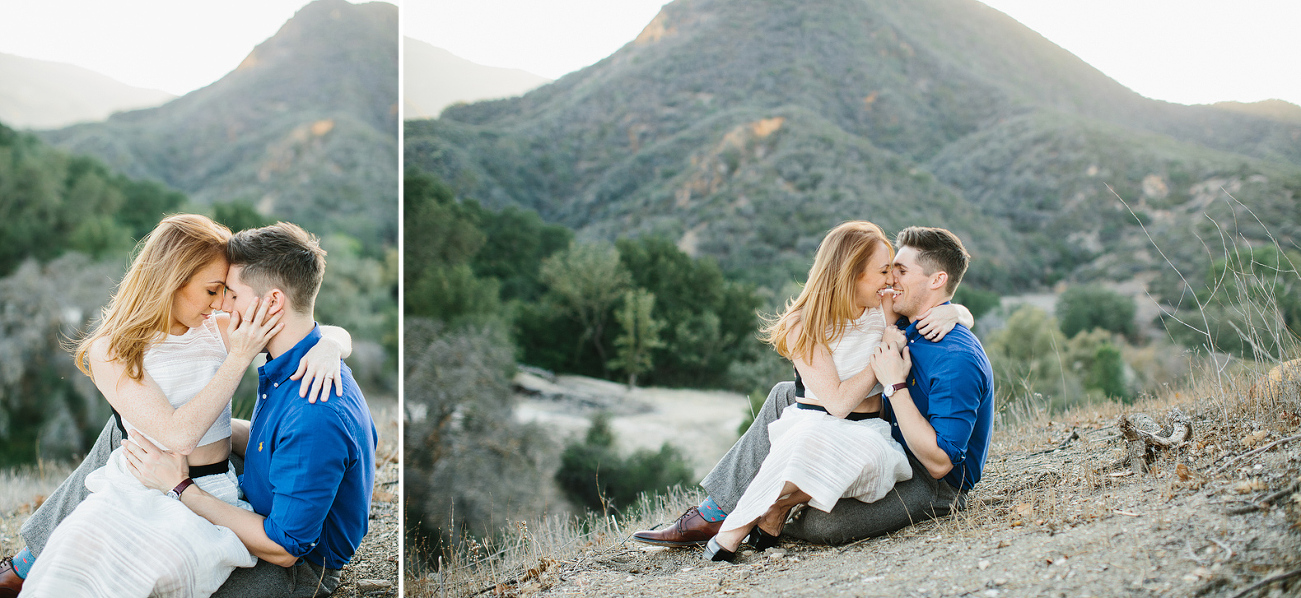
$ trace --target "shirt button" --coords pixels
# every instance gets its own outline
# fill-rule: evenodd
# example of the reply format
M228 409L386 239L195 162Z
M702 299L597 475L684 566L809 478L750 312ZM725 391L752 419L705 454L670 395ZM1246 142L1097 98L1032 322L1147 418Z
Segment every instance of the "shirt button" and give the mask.
M264 394L262 396L263 399L266 399L268 395Z
M278 383L273 383L273 387L276 388L278 388Z

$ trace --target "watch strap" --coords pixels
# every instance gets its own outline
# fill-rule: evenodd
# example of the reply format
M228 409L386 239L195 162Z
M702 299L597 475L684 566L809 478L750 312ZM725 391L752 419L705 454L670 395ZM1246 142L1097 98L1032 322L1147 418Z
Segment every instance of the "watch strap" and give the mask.
M168 496L177 500L180 500L183 492L189 487L194 484L194 479L187 477L182 481L168 493Z
M887 398L891 397L897 392L902 389L906 388L909 385L905 382L901 382L892 385L886 389L883 393Z

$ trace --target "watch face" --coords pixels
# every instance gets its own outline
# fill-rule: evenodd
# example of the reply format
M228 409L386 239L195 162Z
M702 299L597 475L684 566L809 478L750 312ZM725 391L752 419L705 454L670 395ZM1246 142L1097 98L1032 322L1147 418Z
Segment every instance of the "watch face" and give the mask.
M174 499L179 500L180 498L178 494L175 490L170 490L166 493L168 497Z

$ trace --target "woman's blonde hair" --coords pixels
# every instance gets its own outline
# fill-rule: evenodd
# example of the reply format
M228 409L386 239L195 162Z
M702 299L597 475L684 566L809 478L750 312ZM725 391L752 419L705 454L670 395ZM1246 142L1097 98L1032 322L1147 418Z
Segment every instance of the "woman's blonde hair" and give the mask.
M231 233L229 229L204 216L191 214L180 214L166 217L138 243L135 258L101 315L99 322L93 330L78 342L75 352L76 366L84 373L94 378L89 366L88 355L91 345L101 338L108 338L108 354L112 359L126 364L128 377L139 382L143 377L143 355L150 345L166 335L170 328L174 295L202 268L226 256L226 245Z
M796 355L811 360L814 347L820 344L829 347L833 340L839 338L855 315L855 284L868 265L868 260L879 247L883 247L893 258L893 248L880 227L867 221L849 221L839 225L829 232L819 246L805 286L798 297L788 302L785 311L781 316L765 321L760 338L774 347L780 355L793 360ZM792 347L788 339L788 333L802 321L803 326Z

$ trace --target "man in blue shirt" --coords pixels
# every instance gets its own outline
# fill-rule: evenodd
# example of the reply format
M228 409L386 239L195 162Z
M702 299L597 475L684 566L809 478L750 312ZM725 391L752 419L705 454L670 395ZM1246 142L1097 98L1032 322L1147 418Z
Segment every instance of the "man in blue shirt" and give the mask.
M259 303L282 313L281 329L266 345L270 360L259 369L258 397L251 424L233 423L233 451L244 456L244 471L239 483L254 513L232 506L186 483L182 457L161 451L144 441L138 449L127 445L138 478L147 486L175 494L187 507L215 524L231 528L260 562L252 569L237 569L215 596L326 596L338 586L341 568L351 559L368 528L377 434L364 399L346 365L340 364L342 395L311 403L300 398L296 372L301 358L322 338L312 313L323 275L325 258L314 237L290 223L237 232L228 243L227 301L222 310L235 314L252 313Z
M965 506L966 493L980 478L988 452L993 416L992 370L982 347L970 330L959 324L938 342L932 340L935 330L918 331L917 320L934 307L950 301L971 259L958 237L945 229L912 227L899 233L890 281L894 290L893 309L902 317L898 325L905 328L906 346L896 349L883 344L874 352L871 363L884 390L880 416L890 422L893 437L904 446L913 472L912 479L898 483L885 498L872 503L842 498L829 513L807 508L783 529L782 534L816 543L839 544L888 533L923 520L944 516ZM794 383L784 382L774 387L749 429L700 484L710 493L701 506L691 508L673 525L661 530L636 531L633 538L647 543L672 546L703 545L717 533L727 512L734 508L770 450L767 428L796 397Z

